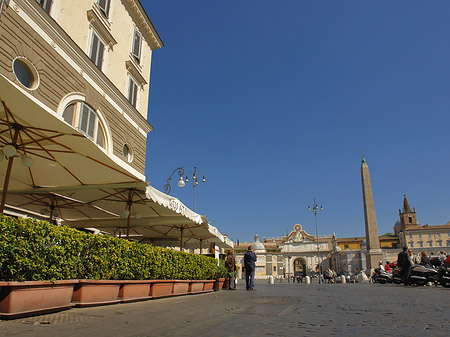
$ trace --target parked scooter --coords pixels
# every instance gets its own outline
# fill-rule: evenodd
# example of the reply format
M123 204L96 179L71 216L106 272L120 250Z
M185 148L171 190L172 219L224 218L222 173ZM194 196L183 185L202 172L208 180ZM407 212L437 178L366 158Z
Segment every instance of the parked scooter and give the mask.
M392 269L392 279L394 283L399 284L402 282L401 273L400 269L397 267L391 267Z
M450 267L442 265L438 270L439 276L439 281L438 281L443 287L450 288Z
M440 276L438 270L432 266L416 264L417 265L412 266L411 270L410 283L416 285L422 285L422 286L426 285L431 282L433 284L437 284Z
M381 271L380 268L375 268L372 277L372 282L375 283L379 283L383 284L387 283L391 283L393 282L392 273L385 271Z

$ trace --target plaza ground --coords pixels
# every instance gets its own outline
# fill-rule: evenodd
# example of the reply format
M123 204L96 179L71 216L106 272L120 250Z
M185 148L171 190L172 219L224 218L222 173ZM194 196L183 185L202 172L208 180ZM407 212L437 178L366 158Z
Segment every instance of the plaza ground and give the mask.
M225 291L97 307L85 308L77 308L57 313L13 320L0 321L0 336L25 336L48 337L93 336L97 337L126 336L134 337L159 336L328 336L450 336L449 308L450 304L450 290L442 287L406 287L402 285L386 284L318 284L278 283L271 285L262 281L256 281L256 291L246 291L242 281L235 291Z

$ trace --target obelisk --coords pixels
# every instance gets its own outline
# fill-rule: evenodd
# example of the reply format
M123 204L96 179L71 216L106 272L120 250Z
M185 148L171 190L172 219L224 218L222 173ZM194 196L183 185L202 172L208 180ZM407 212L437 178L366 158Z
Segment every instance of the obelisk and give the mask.
M376 217L373 196L371 185L369 169L363 156L362 158L361 171L362 186L364 209L366 238L367 252L366 257L367 269L376 268L382 259L382 252L380 248Z

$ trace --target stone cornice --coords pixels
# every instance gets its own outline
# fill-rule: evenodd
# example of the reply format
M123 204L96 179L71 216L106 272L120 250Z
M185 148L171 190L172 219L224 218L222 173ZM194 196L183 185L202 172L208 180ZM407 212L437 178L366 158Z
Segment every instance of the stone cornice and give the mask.
M117 42L114 38L111 33L110 27L106 24L105 23L106 20L101 17L101 15L99 15L98 11L95 6L94 9L88 10L87 12L87 16L88 20L90 23L97 31L107 43L109 48L111 49L113 45L117 44Z
M149 44L152 50L158 49L164 46L164 45L156 30L143 7L142 6L139 0L122 0L123 3L129 5L127 6L131 9L138 19L140 24L144 29L141 33L143 34L145 39Z
M138 69L135 62L134 63L131 59L124 62L127 70L138 82L139 86L141 86L141 87L147 84L146 80L145 79L142 75L140 71Z

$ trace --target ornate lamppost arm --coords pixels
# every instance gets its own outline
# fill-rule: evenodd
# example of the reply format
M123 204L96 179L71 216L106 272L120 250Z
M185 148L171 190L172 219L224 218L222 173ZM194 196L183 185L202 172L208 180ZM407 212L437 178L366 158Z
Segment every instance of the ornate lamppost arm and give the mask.
M184 171L183 167L179 167L175 169L167 180L167 182L163 187L165 193L168 194L170 193L171 189L170 182L173 175L177 170L180 177L180 181L182 181L183 177ZM183 182L183 187L184 185L184 180Z

